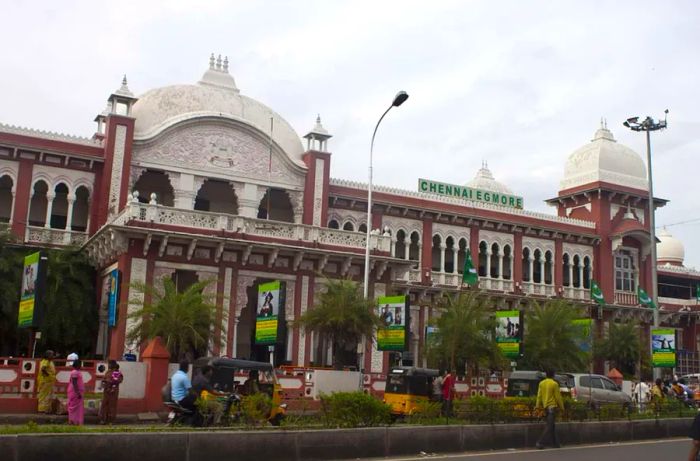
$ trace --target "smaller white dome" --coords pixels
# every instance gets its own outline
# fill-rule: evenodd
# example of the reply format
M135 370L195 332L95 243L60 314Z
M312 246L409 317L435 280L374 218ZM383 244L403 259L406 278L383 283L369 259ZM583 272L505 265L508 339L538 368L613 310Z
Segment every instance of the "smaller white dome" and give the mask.
M502 194L507 194L512 195L513 193L509 187L500 182L495 180L494 176L488 168L487 163L483 162L474 179L465 184L465 186L476 189L479 189Z
M669 263L673 265L683 265L684 259L684 245L680 240L674 237L663 227L656 235L659 240L657 244L657 260L659 264Z

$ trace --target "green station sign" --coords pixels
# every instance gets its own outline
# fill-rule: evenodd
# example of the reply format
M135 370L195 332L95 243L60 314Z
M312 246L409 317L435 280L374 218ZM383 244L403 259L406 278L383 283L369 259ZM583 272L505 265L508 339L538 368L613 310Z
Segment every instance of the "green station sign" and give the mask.
M418 188L420 192L431 193L439 195L453 197L468 200L521 209L523 208L523 199L522 197L467 187L439 182L420 178L418 184Z

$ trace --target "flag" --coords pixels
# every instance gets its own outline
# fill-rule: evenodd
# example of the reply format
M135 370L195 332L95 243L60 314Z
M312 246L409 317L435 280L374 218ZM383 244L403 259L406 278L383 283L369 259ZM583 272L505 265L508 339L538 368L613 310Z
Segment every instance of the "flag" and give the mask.
M656 306L654 302L648 294L640 287L642 286L638 286L637 290L638 298L639 303L644 307L655 309L656 309Z
M605 300L602 291L597 283L593 280L591 280L591 284L590 293L591 299L596 302L601 306L605 306Z
M467 248L462 277L462 282L472 286L476 285L478 281L478 275L473 263L470 250Z
M699 283L696 287L696 302L700 302L700 285Z

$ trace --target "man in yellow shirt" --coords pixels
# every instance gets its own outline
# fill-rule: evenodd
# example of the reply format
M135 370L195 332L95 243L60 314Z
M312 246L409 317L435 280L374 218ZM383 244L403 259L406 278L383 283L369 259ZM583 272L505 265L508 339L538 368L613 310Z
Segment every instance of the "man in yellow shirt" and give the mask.
M546 425L545 429L535 445L539 449L545 448L545 443L550 439L552 448L559 448L560 446L556 435L555 424L556 414L557 410L564 410L563 403L558 382L554 378L555 374L554 370L550 369L546 371L546 378L539 383L536 404L536 410L544 409L546 416Z

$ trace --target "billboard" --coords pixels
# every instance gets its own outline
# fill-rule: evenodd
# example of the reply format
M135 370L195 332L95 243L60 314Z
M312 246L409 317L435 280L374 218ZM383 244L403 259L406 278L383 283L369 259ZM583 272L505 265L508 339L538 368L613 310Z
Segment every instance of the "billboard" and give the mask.
M675 367L676 363L676 332L674 329L664 328L651 328L651 335L652 359L652 367Z
M256 315L255 340L255 345L273 345L284 341L282 334L285 328L284 315L285 291L285 283L278 281L273 281L258 285L258 295Z
M496 311L496 341L500 350L506 358L514 359L519 358L521 353L521 348L523 333L523 324L521 311L512 310L508 311Z
M408 350L408 335L409 315L408 296L404 295L388 296L378 298L377 313L383 324L377 329L377 349L381 351L404 351Z
M107 275L107 290L105 294L107 298L108 326L112 327L116 325L117 312L119 293L119 269L115 269Z
M587 319L577 319L572 321L573 326L578 334L575 341L580 351L585 352L591 352L592 348L592 340L593 322L591 318Z
M33 327L39 327L43 316L41 305L43 289L43 281L45 277L44 268L40 251L29 255L24 258L20 299L18 317L18 327L22 328Z

